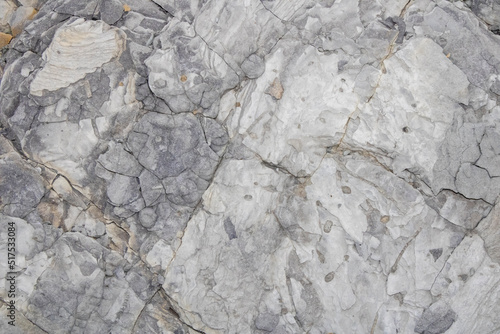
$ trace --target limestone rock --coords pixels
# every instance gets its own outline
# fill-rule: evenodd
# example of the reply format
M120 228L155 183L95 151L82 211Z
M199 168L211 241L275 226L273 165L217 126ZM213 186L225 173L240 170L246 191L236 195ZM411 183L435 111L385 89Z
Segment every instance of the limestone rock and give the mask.
M245 1L155 0L0 0L0 33L7 34L0 56L0 258L8 259L9 226L16 226L16 266L0 260L0 286L9 286L8 275L16 275L16 327L9 326L7 317L0 317L1 333L398 333L495 333L500 327L500 236L499 232L500 158L500 45L497 0L450 1L442 0L317 1L305 0ZM5 289L0 291L2 313L10 299Z

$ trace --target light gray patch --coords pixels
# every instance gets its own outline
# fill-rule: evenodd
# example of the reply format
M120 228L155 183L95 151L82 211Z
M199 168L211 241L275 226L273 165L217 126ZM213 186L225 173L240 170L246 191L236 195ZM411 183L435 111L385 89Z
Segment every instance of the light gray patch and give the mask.
M95 263L87 261L86 261L79 265L79 266L81 273L85 276L89 276L93 274L93 272L97 269L97 265Z
M113 205L118 206L131 203L136 200L140 197L139 184L136 177L130 177L119 174L115 174L113 178L109 184L107 188L107 195L109 199Z
M275 329L279 322L279 315L275 314L267 313L260 313L256 318L254 324L255 322L255 327L260 330L271 332Z
M115 146L113 142L111 148L107 152L103 154L98 158L98 162L102 164L106 169L110 171L128 176L138 176L141 174L142 168L133 155L125 151L123 144L116 144Z
M247 77L251 79L254 79L259 77L264 73L265 69L265 64L263 59L257 55L255 54L251 54L248 58L247 57L243 63L242 62L241 68Z
M150 228L154 226L156 222L157 218L156 211L152 208L145 208L139 212L139 220L142 226L146 228Z

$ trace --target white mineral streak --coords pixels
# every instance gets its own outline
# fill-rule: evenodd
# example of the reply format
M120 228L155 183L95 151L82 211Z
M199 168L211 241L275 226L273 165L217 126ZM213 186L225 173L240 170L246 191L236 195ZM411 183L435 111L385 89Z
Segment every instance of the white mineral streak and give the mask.
M50 46L43 54L44 66L37 74L30 87L30 94L37 96L42 96L43 90L54 91L63 88L85 77L86 74L94 72L97 68L119 56L125 47L125 40L123 34L120 30L111 27L101 21L86 21L83 19L78 19L58 30Z

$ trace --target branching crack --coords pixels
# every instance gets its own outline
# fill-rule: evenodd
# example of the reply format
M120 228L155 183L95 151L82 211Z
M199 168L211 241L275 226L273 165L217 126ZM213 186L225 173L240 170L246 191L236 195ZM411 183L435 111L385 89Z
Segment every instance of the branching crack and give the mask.
M389 46L388 51L379 63L380 71L376 85L371 96L367 99L367 103L369 103L375 95L380 83L382 77L387 71L385 65L385 61L393 55L394 51L395 44L399 44L403 42L404 34L401 29L405 29L403 18L408 8L412 4L413 0L409 0L403 8L398 17L394 18L393 21L397 24L399 29L399 33L393 38Z

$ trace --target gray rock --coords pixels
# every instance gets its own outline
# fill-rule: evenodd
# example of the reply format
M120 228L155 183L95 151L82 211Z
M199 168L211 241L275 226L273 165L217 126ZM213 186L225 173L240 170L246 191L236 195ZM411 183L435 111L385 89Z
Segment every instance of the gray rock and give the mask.
M108 1L104 1L100 3L100 18L105 22L108 24L115 24L122 16L124 12L123 6L120 1L116 0L110 0Z
M158 178L152 173L145 168L139 177L142 196L144 199L147 206L154 204L165 191L162 184L160 179Z
M73 0L56 0L58 1L49 2L48 6L49 5L52 9L54 11L61 14L67 14L71 15L84 17L90 19L94 17L97 13L99 2L98 0L93 0L85 2L81 2Z
M425 310L420 318L417 323L415 328L415 332L422 334L438 334L446 332L452 325L456 320L457 316L455 312L447 307L441 303L433 303L429 308Z
M115 174L109 185L107 189L107 195L109 199L113 205L120 206L125 204L129 204L138 199L140 195L139 184L138 180L134 177L130 177L123 175L119 174Z
M120 144L116 145L112 145L108 151L103 154L99 157L98 162L102 164L102 166L112 172L118 173L127 176L133 176L137 177L141 174L142 168L133 155L125 151L123 145Z
M44 195L47 190L47 185L38 171L28 165L22 164L21 160L7 161L4 160L0 165L0 204L2 212L8 215L19 217L23 217L36 207Z
M76 333L405 333L494 333L500 326L500 276L498 209L499 185L500 58L497 0L284 1L114 0L81 2L74 0L0 0L0 31L16 35L0 54L0 238L7 241L16 225L16 267L0 261L0 272L17 272L17 328L19 332ZM0 332L13 332L5 317L0 317ZM29 22L34 7L39 13Z
M500 27L500 1L496 0L473 0L472 3L471 8L475 14L487 23L487 24L492 26L490 30L498 30Z
M149 228L155 225L157 217L157 216L154 209L150 208L145 208L139 212L139 219L141 223L145 228Z
M173 112L191 112L198 108L208 109L217 102L223 92L234 87L240 80L232 68L197 35L193 27L186 23L173 19L168 25L166 30L157 38L162 48L155 51L151 57L146 60L149 71L149 85L154 94L164 100Z
M252 54L242 63L241 68L248 78L253 79L257 78L264 73L265 68L265 64L262 58L261 58L255 54Z
M263 331L271 332L275 329L279 322L279 316L277 315L266 313L262 313L264 314L259 314L255 320L255 327L260 330L265 330Z

